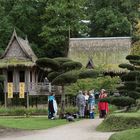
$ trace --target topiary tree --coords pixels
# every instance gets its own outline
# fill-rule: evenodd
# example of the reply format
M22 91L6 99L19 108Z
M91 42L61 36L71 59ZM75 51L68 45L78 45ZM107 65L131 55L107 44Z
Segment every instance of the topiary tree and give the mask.
M69 85L76 82L78 79L91 78L99 76L99 72L91 70L79 70L82 68L82 64L80 62L76 62L71 60L67 58L61 57L63 58L52 58L54 59L46 58L41 58L36 61L36 63L42 70L43 68L46 73L47 71L47 76L48 80L52 83L50 84L60 86L62 87L61 104L60 114L60 118L62 118L65 112L65 94L64 89L65 91L65 86Z
M122 68L127 68L125 69L129 70L129 72L123 75L122 75L121 79L123 83L123 86L121 86L121 90L119 86L118 89L120 92L122 94L126 96L128 96L136 100L136 99L140 98L140 90L139 92L140 86L139 84L140 80L139 82L140 72L140 56L138 55L129 55L125 58L131 63L127 65L125 64L118 65Z
M122 84L121 86L117 88L121 96L122 97L115 97L112 99L110 99L110 103L113 104L114 104L118 106L128 106L127 110L128 109L132 106L130 105L134 104L136 101L136 100L140 98L140 56L138 55L129 55L125 58L129 61L130 64L120 64L119 67L125 69L130 70L127 73L121 76ZM106 101L109 99L105 99Z
M73 70L78 70L82 68L82 64L78 62L73 61L67 58L56 58L52 59L48 58L41 58L36 61L36 64L42 69L47 70L45 71L49 74L47 75L48 79L52 84L53 85L61 86L62 88L61 102L60 117L61 118L63 117L65 110L65 95L64 88L65 86L70 84L76 82L78 78L79 77L77 72Z

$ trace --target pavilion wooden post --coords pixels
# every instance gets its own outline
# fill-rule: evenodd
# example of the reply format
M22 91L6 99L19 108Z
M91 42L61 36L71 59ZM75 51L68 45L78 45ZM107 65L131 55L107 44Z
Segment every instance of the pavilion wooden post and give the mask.
M4 93L4 105L6 109L7 107L7 95L5 91Z
M26 103L26 107L29 108L29 92L27 92Z

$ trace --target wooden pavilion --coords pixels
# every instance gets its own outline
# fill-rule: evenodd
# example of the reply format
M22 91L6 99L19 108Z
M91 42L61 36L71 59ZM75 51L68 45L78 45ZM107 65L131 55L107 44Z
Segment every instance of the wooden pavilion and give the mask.
M42 82L43 83L39 83L38 78L38 69L35 63L36 59L37 61L37 57L34 53L30 46L27 37L25 40L17 36L15 29L14 31L11 38L9 43L4 53L0 59L0 74L4 75L5 77L4 85L5 101L5 105L6 107L10 97L11 99L15 96L13 95L18 95L19 98L25 98L27 102L27 104L25 105L29 106L29 95L43 95L43 94L47 95L49 93L48 91L48 87Z

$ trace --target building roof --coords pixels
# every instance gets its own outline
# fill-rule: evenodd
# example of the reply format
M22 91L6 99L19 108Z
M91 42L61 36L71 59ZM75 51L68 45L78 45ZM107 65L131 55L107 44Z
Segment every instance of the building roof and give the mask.
M19 66L31 67L35 66L35 61L37 60L37 56L34 53L31 47L30 47L27 37L25 40L17 36L17 34L15 30L15 28L13 32L13 33L6 49L3 55L1 56L0 61L0 68L16 67Z
M70 38L69 43L69 48L68 57L72 59L80 62L85 66L87 65L88 59L90 56L92 59L93 57L95 69L97 66L102 67L107 71L124 71L117 66L121 63L125 63L127 62L125 58L130 52L131 44L131 37L101 37L99 38Z

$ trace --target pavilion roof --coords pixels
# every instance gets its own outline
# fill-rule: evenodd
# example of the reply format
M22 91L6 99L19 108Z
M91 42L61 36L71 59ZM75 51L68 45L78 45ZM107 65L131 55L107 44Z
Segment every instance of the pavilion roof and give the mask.
M29 44L28 39L25 39L25 40L22 38L17 36L17 34L15 30L15 28L9 43L4 53L1 58L4 59L5 59L5 57L11 46L11 44L12 44L14 39L16 39L19 45L19 46L25 54L31 61L35 62L37 59L37 57L34 53L30 45Z
M30 45L29 44L27 37L25 40L22 38L17 36L15 29L14 31L7 47L3 55L1 56L0 61L0 68L4 68L15 67L19 66L22 67L22 66L27 67L31 67L35 66L35 61L37 60L37 56L34 53ZM14 55L12 57L12 55L7 57L8 52L10 54L11 50L10 50L13 44L13 43L16 39L17 44L18 44L15 49L14 51ZM18 57L18 52L16 52L16 49L19 49L23 54L22 53L23 57L23 58Z

